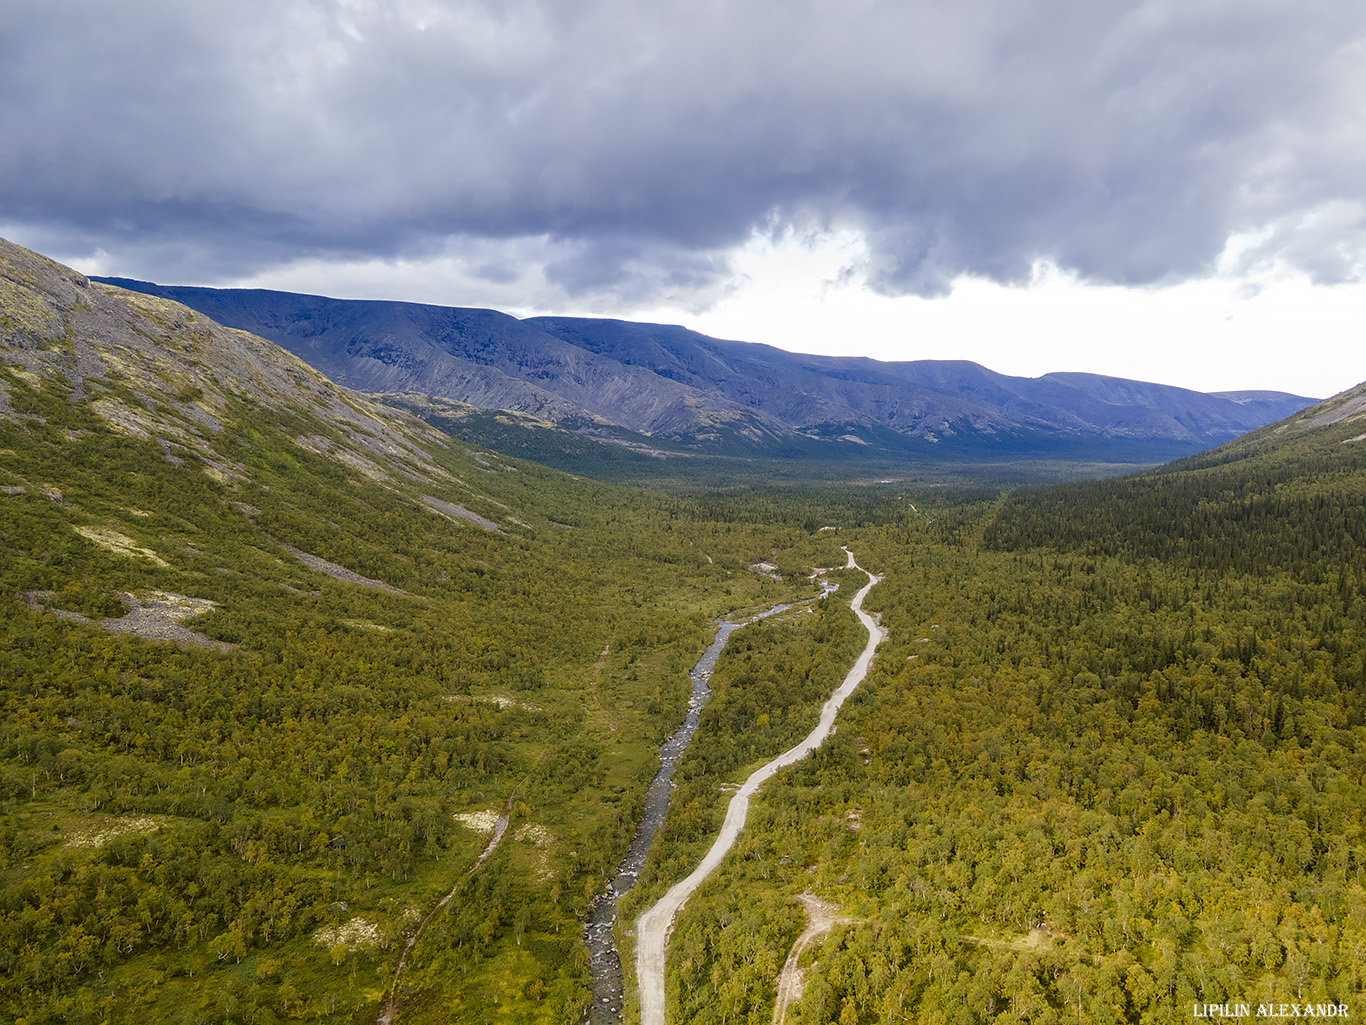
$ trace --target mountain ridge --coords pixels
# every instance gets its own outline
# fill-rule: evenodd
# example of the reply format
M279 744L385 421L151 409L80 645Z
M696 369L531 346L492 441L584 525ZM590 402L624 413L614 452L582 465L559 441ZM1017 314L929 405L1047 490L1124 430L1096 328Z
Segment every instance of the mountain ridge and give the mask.
M847 459L874 451L934 459L970 458L988 452L1029 458L1076 452L1081 458L1119 447L1154 461L1209 448L1310 405L1313 399L1273 391L1213 393L1079 372L1055 372L1036 378L1011 377L963 360L883 362L868 358L804 355L757 343L710 338L681 326L569 317L515 318L497 311L377 300L343 300L285 292L158 285L119 277L96 280L180 301L221 322L269 338L337 380L367 392L409 392L456 400L487 410L504 409L557 423L596 422L703 451L742 450L763 453L781 449Z

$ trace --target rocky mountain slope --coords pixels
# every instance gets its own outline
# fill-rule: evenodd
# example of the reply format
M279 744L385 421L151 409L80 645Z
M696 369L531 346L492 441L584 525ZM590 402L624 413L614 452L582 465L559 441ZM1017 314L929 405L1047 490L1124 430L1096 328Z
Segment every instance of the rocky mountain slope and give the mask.
M1299 412L1273 428L1277 432L1297 433L1313 428L1342 423L1360 422L1366 419L1366 382Z
M118 279L106 279L121 286L179 301L218 321L270 339L315 366L337 382L362 391L381 393L419 393L457 400L479 408L512 410L555 422L570 420L588 425L615 425L637 433L679 437L705 436L711 428L764 446L792 433L782 422L731 401L711 399L692 387L595 354L499 312L388 302L356 302L277 292L166 287Z
M417 393L526 414L588 432L610 427L636 433L638 442L673 443L695 450L821 455L838 458L895 451L927 458L973 458L983 454L1157 460L1208 448L1302 408L1313 400L1277 392L1213 394L1089 374L1056 373L1033 379L1004 376L967 361L884 362L863 358L806 356L763 345L714 339L680 327L597 319L542 317L522 321L494 311L326 298L269 291L165 286L123 279L105 279L121 286L174 299L225 323L273 340L337 380L364 391Z
M126 437L155 441L173 466L197 465L218 481L245 480L233 427L244 409L272 410L281 422L294 421L301 431L292 439L301 448L330 457L373 481L431 484L450 475L434 463L425 448L445 439L420 421L336 386L305 362L259 337L220 325L175 302L90 281L83 275L0 239L0 307L5 345L0 351L0 366L39 389L49 381L70 392L70 402L88 410L111 430ZM42 415L16 411L10 401L11 388L0 378L0 419L42 422Z

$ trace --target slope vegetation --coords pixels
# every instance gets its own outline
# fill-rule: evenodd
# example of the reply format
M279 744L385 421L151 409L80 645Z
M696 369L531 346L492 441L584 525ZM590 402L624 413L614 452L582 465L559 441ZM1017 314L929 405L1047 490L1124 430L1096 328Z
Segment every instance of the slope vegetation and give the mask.
M792 546L836 558L834 540L807 541L804 529L710 521L696 507L597 485L456 442L417 419L335 386L291 354L170 301L102 285L20 248L0 243L0 910L0 1018L15 1021L375 1020L407 936L456 884L460 893L430 923L407 963L395 1021L563 1022L580 1016L588 994L579 918L630 839L659 741L683 716L690 666L720 613L815 591L802 575L787 584L748 569ZM501 813L509 818L505 840L469 875Z

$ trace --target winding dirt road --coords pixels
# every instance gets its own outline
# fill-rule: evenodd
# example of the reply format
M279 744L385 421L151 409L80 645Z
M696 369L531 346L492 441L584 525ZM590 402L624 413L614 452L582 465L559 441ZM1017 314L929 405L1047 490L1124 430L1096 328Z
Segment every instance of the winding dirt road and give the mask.
M737 838L745 823L750 799L764 783L780 770L803 759L820 746L830 733L840 707L866 676L877 647L887 634L873 617L862 610L863 598L882 578L869 573L869 581L852 599L851 608L867 630L870 639L844 681L822 707L819 723L803 741L755 771L732 797L718 837L697 868L668 891L661 900L641 915L637 922L637 977L641 1006L641 1025L665 1025L665 956L668 936L675 916L692 894L720 863ZM865 572L856 562L852 553L846 548L847 566Z

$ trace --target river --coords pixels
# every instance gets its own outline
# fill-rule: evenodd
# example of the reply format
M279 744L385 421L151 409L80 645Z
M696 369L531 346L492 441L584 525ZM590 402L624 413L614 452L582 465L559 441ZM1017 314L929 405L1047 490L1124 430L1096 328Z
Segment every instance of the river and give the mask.
M862 600L881 578L868 573L870 581L854 595L850 606L869 633L868 643L843 682L823 705L818 724L802 742L775 758L753 773L732 797L718 837L697 868L686 878L673 886L660 901L643 913L637 923L637 980L641 1002L641 1025L665 1025L665 955L668 936L674 917L701 883L721 862L744 826L750 799L766 781L783 768L805 758L820 746L829 735L840 707L867 674L877 647L885 636L885 631L872 616L862 610ZM852 553L846 549L849 568L859 569Z
M720 655L732 634L743 626L774 616L804 602L778 604L741 622L722 621L713 640L690 673L692 690L684 723L660 746L660 768L647 788L645 809L627 853L619 865L606 891L599 895L590 906L585 928L585 941L591 960L593 1002L589 1016L590 1025L616 1025L620 1022L624 988L620 960L613 935L618 899L634 885L656 834L664 821L671 793L671 778L683 753L697 728L701 713L711 694L708 683ZM822 582L822 598L835 591L838 585Z

